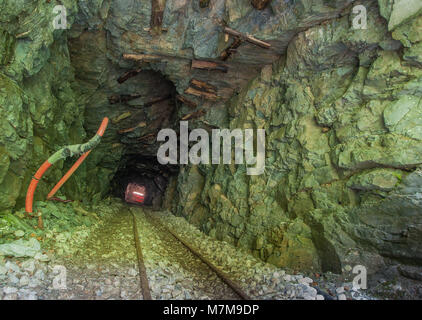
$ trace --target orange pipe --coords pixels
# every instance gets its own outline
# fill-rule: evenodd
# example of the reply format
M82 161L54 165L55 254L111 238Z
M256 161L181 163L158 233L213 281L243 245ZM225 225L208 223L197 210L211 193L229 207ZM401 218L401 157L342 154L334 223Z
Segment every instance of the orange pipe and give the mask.
M60 180L54 187L47 196L47 200L50 200L61 187L70 177L78 168L83 162L90 153L93 150L90 150L82 155L74 164L70 169Z
M69 170L60 180L54 187L47 196L47 200L48 200L55 195L55 194L61 187L70 177L78 168L81 165L92 150L90 150L82 155L74 164ZM105 118L104 118L96 134L101 137L102 137L107 127L109 121L107 117Z
M53 164L46 160L43 164L37 171L32 180L28 188L26 196L25 209L27 213L32 213L33 209L33 199L36 188L39 181L43 175L48 169ZM60 180L53 189L49 192L47 199L50 199L71 176L83 162L92 150L89 150L80 157L71 168ZM106 116L102 122L96 134L101 137L102 137L107 127L109 120Z
M42 177L45 172L50 168L52 164L48 162L48 160L47 159L37 171L36 173L32 179L26 195L26 199L25 208L27 213L32 213L33 199L34 193L36 188L39 181Z
M109 120L107 117L105 117L102 122L99 129L98 128L97 135L99 135L101 137L102 137L107 127Z

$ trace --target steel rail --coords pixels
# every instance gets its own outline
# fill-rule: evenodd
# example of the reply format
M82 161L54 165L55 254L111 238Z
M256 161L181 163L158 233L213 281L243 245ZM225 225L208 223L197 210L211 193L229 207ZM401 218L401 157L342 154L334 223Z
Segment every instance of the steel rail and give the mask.
M158 224L161 226L177 240L204 263L213 271L217 274L217 276L235 292L241 299L246 300L252 300L252 298L244 292L244 291L240 286L230 279L228 275L217 267L208 259L199 253L198 250L190 245L176 234L169 228L162 223L156 218L144 211L145 213L150 219L154 223Z
M146 270L143 257L142 250L139 238L139 236L136 219L135 215L132 211L131 213L133 218L133 226L134 238L137 256L138 267L139 271L140 283L141 290L143 297L144 300L152 300L152 298L149 286Z

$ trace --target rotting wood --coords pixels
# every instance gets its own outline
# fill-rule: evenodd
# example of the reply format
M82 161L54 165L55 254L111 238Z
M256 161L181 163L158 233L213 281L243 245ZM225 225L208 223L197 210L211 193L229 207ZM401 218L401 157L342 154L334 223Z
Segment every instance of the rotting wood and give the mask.
M197 106L198 105L185 97L181 95L177 95L176 98L177 100L186 105L190 107L191 108L196 108Z
M206 99L215 101L216 99L217 101L218 97L215 93L211 93L203 91L198 90L192 87L188 87L185 91L186 94L194 95L194 96L206 98Z
M151 19L150 24L152 31L159 33L161 33L161 29L163 20L164 12L166 4L166 0L151 0Z
M145 135L137 139L141 141L143 140L150 139L148 138L154 137L155 133L151 133L146 135Z
M31 30L28 31L24 32L23 32L16 35L15 36L16 39L24 38L28 36L30 34Z
M204 110L198 110L200 111L193 112L186 115L181 118L181 121L184 121L198 118L206 114L206 111Z
M136 94L138 95L131 94L133 95L114 95L109 97L108 99L110 103L110 104L125 103L138 98L142 96L143 95Z
M228 67L225 65L214 62L207 61L201 60L192 60L191 68L200 69L211 71L218 70L216 71L221 71L225 73L229 72L228 71Z
M112 119L111 120L112 123L115 124L119 123L121 121L130 117L131 117L132 113L129 111L124 113L123 113L116 117Z
M270 0L252 0L251 3L254 8L258 10L262 10L266 8L266 6L272 1Z
M145 122L141 122L139 123L135 126L130 128L119 130L118 133L121 134L132 132L136 129L138 128L142 128L146 126L146 123Z
M123 54L123 58L126 59L130 60L139 61L154 62L159 61L163 58L157 55L145 54L125 54L127 53Z
M230 46L224 50L220 56L220 59L224 61L225 61L234 53L235 53L237 48L242 44L242 40L241 39L236 37Z
M244 33L239 32L228 27L224 27L224 32L235 37L241 38L243 40L266 49L269 49L271 46L272 45L268 43L255 38L253 36L242 34Z
M202 90L209 93L216 93L216 88L213 86L203 81L198 80L196 79L192 79L190 83L190 85L197 89Z
M135 70L131 70L126 72L116 80L120 84L124 83L124 82L133 77L134 77L139 74L142 70L143 69L139 68Z

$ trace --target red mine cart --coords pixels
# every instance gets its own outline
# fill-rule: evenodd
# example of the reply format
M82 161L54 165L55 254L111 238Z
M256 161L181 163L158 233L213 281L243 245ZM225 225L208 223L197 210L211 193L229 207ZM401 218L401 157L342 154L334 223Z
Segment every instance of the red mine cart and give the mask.
M125 201L129 203L138 204L143 204L146 196L146 190L145 186L136 184L137 183L129 183L127 186L125 194Z

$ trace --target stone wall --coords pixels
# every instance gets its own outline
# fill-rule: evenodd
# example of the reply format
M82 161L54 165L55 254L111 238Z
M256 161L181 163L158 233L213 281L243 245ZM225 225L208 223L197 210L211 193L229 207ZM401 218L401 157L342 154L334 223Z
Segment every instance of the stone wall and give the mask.
M422 15L399 1L365 1L368 17L367 30L355 30L352 26L354 15L348 11L344 16L324 22L299 33L288 45L286 54L276 63L264 67L259 75L230 100L228 106L229 128L261 128L266 130L266 172L259 176L247 176L243 165L202 165L183 168L179 176L172 208L207 233L217 238L252 250L255 255L273 264L295 268L341 272L345 265L363 264L373 273L391 259L406 263L422 263L422 250L419 244L422 239L422 171L420 166L422 162L422 86L421 35Z
M74 75L70 61L65 30L54 30L53 26L55 1L0 1L0 159L0 210L10 209L16 206L22 207L27 188L32 176L41 164L55 151L65 145L83 142L86 136L83 126L83 114L84 106L78 103L78 97L72 87ZM36 193L36 199L44 199L47 193L61 177L71 163L62 161L52 168L40 184ZM62 189L64 193L77 199L82 197L85 186L85 167L84 164ZM73 22L72 16L77 10L76 1L61 1L68 8L68 24Z

